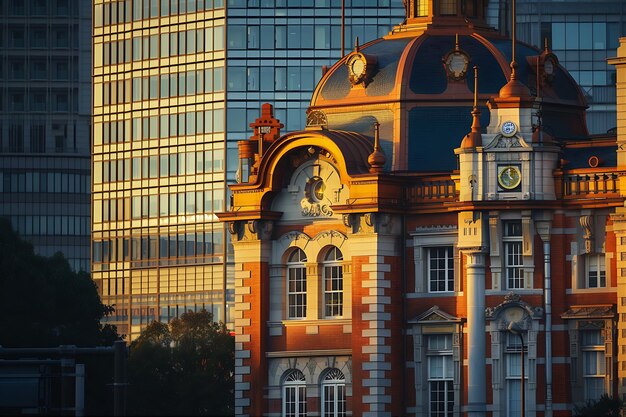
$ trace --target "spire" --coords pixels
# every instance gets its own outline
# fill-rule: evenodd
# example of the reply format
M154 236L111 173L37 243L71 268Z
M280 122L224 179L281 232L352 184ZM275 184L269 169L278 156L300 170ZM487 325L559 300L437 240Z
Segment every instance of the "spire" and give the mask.
M517 71L518 65L516 61L516 0L511 0L512 6L512 22L511 26L512 42L512 56L510 65L511 73L508 83L500 89L499 96L501 98L509 98L513 97L526 98L530 97L530 92L527 86L526 86L517 79Z
M355 39L354 52L358 53L360 49L358 36L356 36Z
M471 113L473 119L472 121L471 132L467 134L464 138L461 143L461 149L470 149L482 146L482 139L480 121L480 117L481 113L479 109L477 104L478 96L478 67L474 65L474 102L473 109Z
M373 174L376 173L381 173L386 162L386 159L382 150L380 146L379 139L379 128L380 124L378 122L374 122L374 148L373 152L369 155L368 160L370 167L369 171Z

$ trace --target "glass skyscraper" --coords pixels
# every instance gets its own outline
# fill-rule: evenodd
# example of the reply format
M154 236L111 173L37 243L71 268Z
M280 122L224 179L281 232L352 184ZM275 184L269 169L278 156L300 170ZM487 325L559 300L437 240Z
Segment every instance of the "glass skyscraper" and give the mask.
M306 108L324 65L335 63L341 54L341 2L337 0L228 0L134 0L112 1L95 0L93 7L93 160L92 275L100 289L104 302L115 306L115 314L107 319L132 341L153 320L167 321L187 310L208 309L218 319L232 324L231 308L234 298L234 278L229 237L213 213L228 209L227 183L235 180L237 166L237 141L252 135L248 124L258 117L262 102L271 102L287 131L303 128ZM400 0L346 0L346 54L351 50L356 35L362 43L386 33L404 18L404 9Z
M89 270L90 260L90 114L91 8L89 2L74 0L0 0L0 217L7 217L22 237L32 242L37 253L49 256L61 250L75 270Z
M606 59L616 56L616 50L619 45L619 37L626 35L626 3L622 0L604 0L598 1L576 0L517 0L516 7L518 39L543 49L546 38L550 48L581 87L588 101L587 122L590 133L599 134L616 127L615 67L607 64ZM510 27L510 0L490 0L489 5L489 23L506 33Z

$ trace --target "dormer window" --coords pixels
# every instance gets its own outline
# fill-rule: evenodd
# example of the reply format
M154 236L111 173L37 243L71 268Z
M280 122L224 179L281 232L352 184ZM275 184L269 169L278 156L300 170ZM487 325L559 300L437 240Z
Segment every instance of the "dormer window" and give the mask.
M440 0L439 5L439 14L443 16L448 15L452 15L452 16L457 14L457 1L455 0Z

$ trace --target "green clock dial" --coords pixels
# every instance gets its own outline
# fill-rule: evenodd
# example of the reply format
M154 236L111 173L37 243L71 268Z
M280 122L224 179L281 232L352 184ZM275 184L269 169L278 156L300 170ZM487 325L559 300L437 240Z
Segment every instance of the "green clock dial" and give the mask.
M517 166L503 166L505 167L500 167L498 175L498 182L501 187L506 190L510 190L514 189L520 185L521 181L521 172Z

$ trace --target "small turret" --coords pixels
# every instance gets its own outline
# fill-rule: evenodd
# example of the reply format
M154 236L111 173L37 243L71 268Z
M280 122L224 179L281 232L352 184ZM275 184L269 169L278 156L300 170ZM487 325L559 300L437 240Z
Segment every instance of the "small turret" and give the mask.
M369 173L381 173L386 162L385 156L380 146L379 139L379 128L380 124L376 121L374 124L374 148L373 152L369 155L368 160L370 166Z

